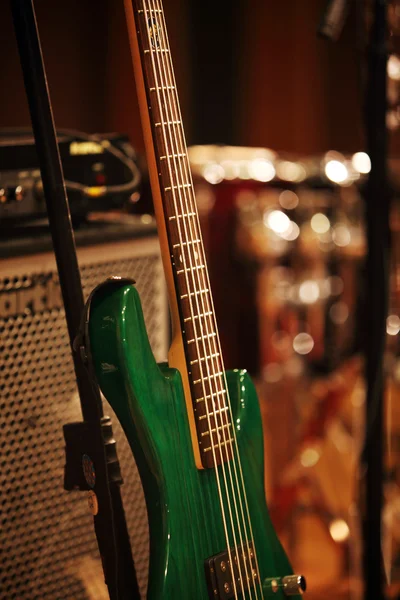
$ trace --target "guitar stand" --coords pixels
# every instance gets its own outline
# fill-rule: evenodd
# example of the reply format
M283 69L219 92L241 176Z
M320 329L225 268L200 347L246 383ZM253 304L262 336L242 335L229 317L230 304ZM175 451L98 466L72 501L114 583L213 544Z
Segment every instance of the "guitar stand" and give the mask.
M83 417L83 422L64 425L66 459L64 486L66 490L79 490L88 492L89 505L93 514L95 531L105 578L111 600L135 600L140 598L120 489L122 481L110 419L104 416L100 391L91 373L89 361L83 356L78 344L74 346L84 308L83 293L68 202L59 152L33 4L33 0L10 0L12 15L38 156L53 243L59 276Z

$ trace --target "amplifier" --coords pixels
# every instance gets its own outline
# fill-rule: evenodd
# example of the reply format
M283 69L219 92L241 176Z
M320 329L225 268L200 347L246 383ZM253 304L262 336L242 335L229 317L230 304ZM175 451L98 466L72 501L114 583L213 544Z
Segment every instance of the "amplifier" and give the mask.
M0 424L2 435L0 486L2 568L0 578L0 600L97 600L108 599L90 513L85 493L63 491L63 477L65 458L62 425L82 419L55 262L48 235L14 240L11 258L9 245L0 243L0 256L9 256L0 262ZM157 360L166 360L169 335L168 309L158 242L153 225L141 226L114 224L93 224L91 231L76 231L78 257L86 297L95 286L110 275L121 275L134 278L141 297L150 341ZM122 491L140 588L144 599L147 585L149 545L147 515L143 493L136 466L126 439L110 407L105 404L105 414L112 416L124 481Z
M91 211L106 211L122 207L138 200L141 175L137 164L138 158L126 135L114 133L106 134L89 134L66 130L58 132L58 145L65 178L65 182L72 218L76 221L82 220ZM29 130L16 130L0 129L0 225L47 217L46 207L34 137Z

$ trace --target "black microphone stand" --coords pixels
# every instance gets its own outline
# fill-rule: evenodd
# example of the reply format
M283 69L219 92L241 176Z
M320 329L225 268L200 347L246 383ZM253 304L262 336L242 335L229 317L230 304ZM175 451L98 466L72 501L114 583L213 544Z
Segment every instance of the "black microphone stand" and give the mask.
M364 352L366 361L365 374L367 389L365 439L361 460L362 478L362 513L364 596L365 600L380 600L384 598L384 573L382 551L382 522L384 469L383 443L384 439L383 412L385 391L384 362L386 339L386 322L388 307L390 259L390 230L389 223L391 192L387 167L388 148L386 119L387 103L387 39L388 35L387 18L387 0L371 0L371 24L367 46L366 65L362 70L365 77L364 104L364 118L366 142L366 150L371 160L371 171L363 190L367 239L367 248L364 315L365 325ZM358 13L365 12L366 5L361 6L361 0L328 0L318 32L325 37L335 40L339 37L351 4L358 5Z
M379 600L384 597L384 574L382 552L382 537L383 479L384 474L383 463L383 413L385 386L383 365L386 340L386 322L388 306L390 258L390 235L389 220L391 195L387 169L387 131L386 122L387 100L387 0L374 0L367 56L366 88L364 112L365 116L366 148L371 160L371 170L364 191L368 248L366 267L366 292L365 315L367 319L365 347L366 365L365 373L367 385L366 410L366 430L363 457L365 506L363 524L364 546L364 596L366 600Z
M84 422L64 425L64 435L66 443L66 462L64 488L86 490L89 495L89 501L94 518L94 525L106 582L111 600L131 600L140 598L120 490L122 482L112 431L111 420L104 416L99 388L90 375L90 365L84 364L87 359L78 349L72 352L76 377ZM78 333L84 306L83 294L67 197L55 130L49 94L34 10L33 0L11 0L11 7L25 85L40 166L43 187L65 309L71 348Z

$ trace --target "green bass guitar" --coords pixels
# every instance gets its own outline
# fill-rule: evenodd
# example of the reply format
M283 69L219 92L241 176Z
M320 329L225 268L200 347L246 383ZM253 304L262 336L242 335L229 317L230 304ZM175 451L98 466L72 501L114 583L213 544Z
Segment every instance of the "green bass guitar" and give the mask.
M114 277L94 291L91 301L87 329L95 373L102 391L122 424L138 466L145 493L150 528L150 567L147 598L151 600L214 600L299 597L306 588L303 576L294 575L269 518L264 492L263 437L259 406L254 388L245 370L225 373L223 364L176 88L161 0L126 0L125 4L140 108L159 234L169 295L173 328L173 337L167 364L156 365L145 329L140 301L133 283Z

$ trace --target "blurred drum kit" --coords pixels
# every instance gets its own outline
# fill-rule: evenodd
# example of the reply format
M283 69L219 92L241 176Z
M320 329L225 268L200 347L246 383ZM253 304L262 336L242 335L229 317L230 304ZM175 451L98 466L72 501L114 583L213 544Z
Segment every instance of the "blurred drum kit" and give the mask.
M309 598L318 598L335 584L335 597L357 599L362 597L361 548L359 509L362 498L359 469L359 459L365 437L364 418L365 387L361 351L366 319L363 309L363 282L366 245L363 212L362 186L371 167L368 155L360 151L349 157L333 151L310 159L279 154L267 149L218 146L195 146L189 150L197 192L221 337L229 369L243 363L257 378L265 428L266 489L275 524L294 561L294 568L309 573ZM388 584L400 582L400 472L398 468L400 444L400 416L397 399L400 376L397 335L400 330L399 292L400 288L398 218L393 220L394 257L391 282L392 300L387 321L387 357L388 373L387 412L387 479L385 500L383 549ZM392 162L391 171L397 173L397 165Z

